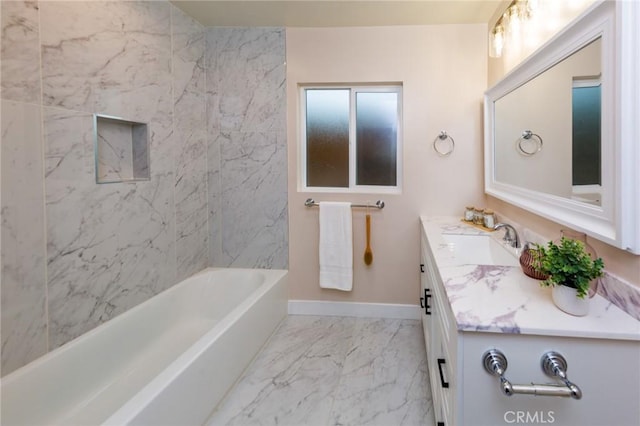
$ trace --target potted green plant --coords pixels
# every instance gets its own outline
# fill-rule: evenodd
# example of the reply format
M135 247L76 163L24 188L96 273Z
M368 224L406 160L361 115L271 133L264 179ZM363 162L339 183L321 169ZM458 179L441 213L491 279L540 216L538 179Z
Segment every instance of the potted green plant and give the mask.
M601 258L592 259L590 255L586 252L584 244L580 241L562 237L559 245L550 240L546 247L538 245L533 253L535 258L533 264L534 269L540 273L548 275L547 279L541 282L541 286L552 286L552 300L560 309L572 315L583 316L588 313L588 294L590 282L603 275L604 264Z

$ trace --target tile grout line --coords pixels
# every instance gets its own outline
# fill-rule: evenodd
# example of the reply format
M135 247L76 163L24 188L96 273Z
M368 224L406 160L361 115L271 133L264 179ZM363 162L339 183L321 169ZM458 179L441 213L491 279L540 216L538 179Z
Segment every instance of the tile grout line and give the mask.
M42 163L42 188L43 202L42 206L43 214L43 223L44 261L44 286L45 300L44 313L45 319L44 323L45 327L45 354L51 350L49 303L48 251L47 253L48 237L47 206L46 197L46 154L45 131L45 117L44 94L43 69L42 29L41 18L41 3L38 1L38 38L40 86L40 119L41 125L40 136Z

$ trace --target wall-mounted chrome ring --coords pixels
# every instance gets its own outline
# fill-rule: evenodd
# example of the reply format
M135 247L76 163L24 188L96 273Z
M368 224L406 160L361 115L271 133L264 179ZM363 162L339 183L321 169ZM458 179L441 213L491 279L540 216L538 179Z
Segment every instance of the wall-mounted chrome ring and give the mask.
M439 135L434 139L433 143L433 147L436 152L441 156L445 157L450 155L454 150L455 146L455 142L453 138L448 135L446 131L441 131ZM448 145L446 149L439 148L440 145L444 145Z
M543 142L542 138L538 135L529 130L524 130L520 138L516 141L516 145L519 153L525 156L531 156L541 151L543 146Z

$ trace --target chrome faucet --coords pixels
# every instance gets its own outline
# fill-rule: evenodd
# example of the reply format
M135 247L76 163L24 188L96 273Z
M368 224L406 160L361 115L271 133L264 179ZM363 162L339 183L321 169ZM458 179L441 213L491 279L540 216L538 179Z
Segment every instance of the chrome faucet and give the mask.
M513 226L505 223L499 223L494 226L493 230L498 230L504 228L505 230L505 234L502 241L504 241L514 248L520 248L520 240L516 230Z

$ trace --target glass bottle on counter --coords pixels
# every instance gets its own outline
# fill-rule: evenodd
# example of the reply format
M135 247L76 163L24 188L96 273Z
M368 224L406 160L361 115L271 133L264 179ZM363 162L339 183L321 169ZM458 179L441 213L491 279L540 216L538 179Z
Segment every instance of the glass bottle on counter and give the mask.
M484 211L483 225L487 228L493 229L496 221L495 214L492 210L488 209Z
M476 208L474 212L474 216L473 223L477 225L483 225L484 223L484 209L480 209Z
M474 217L475 209L473 206L467 206L466 208L465 206L464 219L464 220L468 222L472 222L474 221Z

